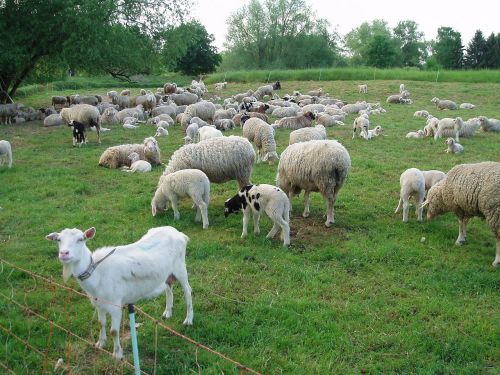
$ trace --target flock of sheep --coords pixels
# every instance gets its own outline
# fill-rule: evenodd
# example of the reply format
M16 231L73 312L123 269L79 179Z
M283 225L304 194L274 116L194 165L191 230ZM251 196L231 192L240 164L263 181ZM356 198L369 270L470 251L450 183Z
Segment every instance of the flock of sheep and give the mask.
M153 166L162 165L160 150L156 137L167 136L169 127L179 123L185 133L184 144L171 155L151 200L151 211L154 216L172 206L175 219L179 219L178 201L189 196L196 208L196 221L201 221L205 230L209 225L210 184L236 180L239 186L237 194L227 199L224 205L224 215L243 211L243 238L247 235L249 217L253 217L254 233L260 233L259 218L264 211L274 224L267 237L272 239L279 231L284 245L290 245L290 215L293 197L304 190L304 218L310 215L310 192L320 192L326 200L326 227L335 223L334 208L337 196L351 170L351 160L348 150L337 141L327 139L326 127L342 125L350 113L358 114L353 123L353 138L372 139L384 133L381 126L370 129L370 116L386 112L379 103L358 102L349 104L331 97L321 89L302 94L298 91L281 97L275 92L281 89L280 81L224 99L204 100L207 90L201 79L185 89L169 82L155 92L143 90L139 96L132 97L129 90L107 92L108 100L98 96L52 97L52 107L44 110L46 127L64 123L72 127L79 137L75 140L81 145L87 142L85 133L89 128L96 131L98 142L106 126L120 123L126 129L132 130L142 123L156 126L156 133L141 143L118 145L105 149L97 164L110 168L120 168L129 172L149 172ZM51 234L46 237L59 243L59 255L66 278L72 275L78 278L83 288L95 297L107 300L118 306L167 291L167 304L163 317L171 317L172 301L171 285L175 279L181 281L188 307L185 324L192 324L193 312L185 262L186 236L170 227L153 228L139 241L129 245L100 249L91 254L84 242L95 235L94 227L84 232L74 229ZM467 221L473 216L483 216L496 237L496 257L493 265L500 265L500 162L457 165L447 173L410 168L400 175L400 199L396 212L403 208L403 221L407 222L411 196L415 197L417 219L422 220L424 206L429 219L441 213L452 211L459 217L458 245L465 241ZM500 131L500 121L482 116L464 122L461 117L437 119L425 111L416 111L415 116L426 117L426 128L407 134L407 138L439 137L447 136L448 152L462 152L463 148L458 142L460 137L470 137L480 128L484 131ZM96 303L102 328L98 345L102 347L106 342L105 313L111 314L115 357L121 358L122 352L118 334L121 316L115 307L102 303ZM254 162L277 163L276 186L250 183ZM291 129L288 147L278 156L275 135L281 129ZM408 105L412 103L409 92L401 84L400 93L387 97L387 103ZM438 110L453 110L459 108L453 101L434 98L433 102ZM22 118L21 106L11 104L8 123ZM5 154L12 166L12 152L8 141L0 141L0 155ZM223 132L238 126L242 127L242 136L224 136ZM104 260L110 255L120 267L112 267ZM146 255L148 259L143 265L137 265L133 260ZM368 93L367 84L359 86L359 93ZM227 82L215 84L217 90L225 89ZM159 271L152 273L145 272L153 265ZM469 102L461 108L474 108ZM273 124L269 120L270 116L277 119Z

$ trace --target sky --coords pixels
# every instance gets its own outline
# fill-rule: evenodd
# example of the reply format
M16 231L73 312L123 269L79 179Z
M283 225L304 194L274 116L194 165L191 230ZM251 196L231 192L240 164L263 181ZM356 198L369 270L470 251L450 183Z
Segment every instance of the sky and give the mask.
M337 30L342 36L365 22L370 22L375 19L384 19L390 28L394 28L400 20L414 20L418 25L420 31L424 32L426 40L436 39L437 29L442 26L448 26L461 33L463 46L467 46L477 29L481 30L486 39L493 31L495 34L500 32L500 23L498 19L500 12L500 0L476 0L470 3L457 0L453 1L445 0L403 0L395 1L391 0L361 1L307 0L305 1L315 10L319 17L328 19L333 30ZM230 14L250 1L241 0L195 0L191 15L200 21L215 38L215 46L222 52L227 28L226 21Z

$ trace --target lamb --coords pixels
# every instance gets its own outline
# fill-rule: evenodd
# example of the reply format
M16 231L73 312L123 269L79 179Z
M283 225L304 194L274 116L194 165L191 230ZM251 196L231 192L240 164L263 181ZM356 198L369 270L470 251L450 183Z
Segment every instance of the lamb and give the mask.
M227 216L232 213L236 213L243 209L243 229L241 238L245 238L248 233L247 228L251 212L253 214L254 230L254 234L259 234L260 230L259 225L260 217L262 210L266 213L273 223L271 231L267 234L266 238L273 238L280 228L284 246L290 245L290 218L289 220L290 205L287 196L282 190L275 186L266 184L259 184L245 186L233 197L225 201L224 206L224 215Z
M199 140L202 141L213 138L219 137L223 137L223 135L221 131L212 126L204 126L199 128L198 132L199 136Z
M43 122L43 125L46 126L56 126L61 125L63 124L63 120L61 116L58 114L53 114L46 117L45 118Z
M281 85L279 81L277 81L277 82L271 85L267 85L259 87L253 94L259 101L261 99L266 95L272 96L274 90L278 90L281 89Z
M173 119L168 115L166 114L161 114L157 116L149 119L148 118L147 124L158 125L161 121L167 124L167 128L168 127L175 124L174 123Z
M426 125L424 128L424 132L426 137L429 137L434 136L435 133L437 129L438 124L440 120L430 115L427 119Z
M134 125L138 122L138 120L136 116L129 116L124 118L123 118L121 122L124 124L128 123Z
M4 161L5 158L9 169L12 167L12 162L13 162L11 145L9 141L4 140L0 140L0 166L2 166Z
M311 127L313 121L317 117L311 112L305 112L304 114L292 117L286 117L279 120L276 124L276 128L285 128L294 130L306 127Z
M324 89L320 88L316 90L312 90L307 93L307 95L319 97L323 95L323 90Z
M197 124L199 128L207 126L210 126L207 122L198 117L194 117L189 121L189 125L190 124L196 123Z
M458 109L458 107L456 103L450 100L442 100L436 97L434 97L431 101L436 107L439 110L454 110Z
M499 120L492 118L488 118L484 116L480 116L479 118L481 130L485 132L492 131L500 131L500 120Z
M424 176L425 182L425 188L426 192L433 186L446 177L446 175L444 172L437 170L429 170L427 171L421 171Z
M232 180L237 180L239 184L240 188L250 184L250 179L256 155L251 143L245 138L237 136L230 136L228 137L219 137L206 140L198 143L185 145L174 152L165 170L164 174L172 173L178 170L187 169L200 169L207 175L211 183L220 183Z
M418 110L420 111L416 111L413 116L415 117L419 117L428 118L430 114L429 113L428 111L424 110Z
M290 201L290 208L293 196L304 190L304 208L303 217L309 217L310 192L320 191L327 201L327 218L325 224L329 228L334 222L334 206L338 194L346 179L351 167L351 160L348 152L339 142L332 140L311 140L290 145L283 151L278 167L278 172L276 177L277 185L287 193Z
M427 209L427 218L431 219L446 212L454 212L459 221L459 234L455 244L460 246L466 242L466 227L471 217L476 216L485 218L488 225L496 237L496 256L492 266L498 266L500 262L500 162L489 162L457 165L448 172L446 178L435 185L429 190L426 203Z
M187 128L187 126L190 122L193 117L198 117L203 120L212 123L216 110L214 104L210 102L206 101L202 101L197 103L189 105L186 109L182 118L181 124L183 128Z
M74 120L71 120L68 126L73 128L73 146L74 146L78 143L80 148L82 144L86 144L87 143L85 135L85 128L84 124Z
M221 90L226 88L227 86L227 82L219 82L215 84L215 89L217 90Z
M362 136L362 133L364 133L363 136L366 139L368 139L368 131L369 125L370 123L367 115L363 115L356 118L353 123L353 134L352 139L354 139L358 129L359 131L359 136Z
M448 118L444 118L440 120L439 121L434 136L434 140L436 140L440 137L441 137L443 132L446 130L452 130L455 132L455 136L458 143L459 139L459 133L463 126L463 121L461 117L458 117L454 119Z
M124 166L130 166L131 162L128 156L133 152L137 152L142 160L147 160L153 165L157 165L161 164L160 157L160 151L157 140L152 137L144 138L143 144L128 144L110 147L104 151L99 160L99 165L102 166L114 169Z
M131 124L132 123L125 123L121 126L125 129L135 129L139 128L139 126Z
M167 129L164 128L160 126L158 128L157 126L156 132L154 136L154 137L167 136L169 134Z
M373 129L369 130L365 133L366 132L361 132L360 135L364 138L368 140L369 140L382 134L383 130L382 126L378 125Z
M362 85L358 85L358 89L359 93L362 93L367 94L368 90L368 88L367 84L360 84Z
M97 137L99 145L101 143L100 134L100 114L97 108L91 105L87 104L77 104L70 108L63 108L60 113L60 115L64 122L69 125L72 120L79 122L83 124L87 127L95 127L97 132Z
M248 90L246 93L242 93L232 96L232 99L238 102L238 103L242 102L243 98L248 97L253 95L253 91L252 90Z
M459 108L462 109L474 109L476 106L470 103L463 103L461 104L460 104Z
M177 279L183 288L187 309L187 313L183 324L192 326L193 316L192 300L185 260L186 246L189 238L172 227L162 227L152 228L138 241L131 244L112 247L103 247L92 253L86 245L86 241L94 237L96 230L93 226L84 232L75 228L51 233L46 236L47 240L58 241L59 259L63 266L63 277L66 282L72 275L91 298L92 305L96 307L101 328L96 347L100 349L104 348L107 340L106 331L106 313L111 316L111 333L114 343L113 357L120 360L123 356L119 333L122 314L122 305L132 304L143 298L151 298L160 294L166 290L166 308L162 316L165 320L171 317L173 301L172 286Z
M186 129L186 136L185 140L188 141L185 143L198 142L199 140L199 128L198 124L194 123L191 123ZM189 138L189 141L186 139Z
M408 216L410 204L409 201L412 196L416 198L416 215L418 221L422 221L422 205L425 195L425 178L423 173L416 168L410 168L403 172L400 177L400 197L398 205L395 211L397 214L403 207L403 222L408 222Z
M267 162L270 166L276 161L280 159L276 151L276 142L274 138L274 132L272 127L265 122L257 118L251 118L246 115L242 117L243 129L243 136L251 142L253 142L257 148L257 162Z
M209 225L208 216L208 210L210 190L210 183L208 177L201 170L195 169L184 169L165 175L160 176L159 183L151 203L152 215L155 216L160 211L167 211L170 203L174 212L174 219L179 221L180 215L178 208L178 199L184 197L189 196L192 200L197 209L195 221L199 222L201 218L203 225L203 229L207 229Z
M10 104L0 104L0 124L12 124L13 120L17 115L18 111L24 107L23 104L17 103L14 103Z
M403 84L404 83L400 84L399 90L400 94L404 92L405 91L406 91L405 85Z
M447 146L446 153L462 153L464 150L463 146L455 141L452 137L448 138L446 142Z
M326 140L327 136L325 126L321 125L316 125L315 127L305 128L295 130L290 133L289 140L289 145L300 142L305 142L311 140Z
M133 173L136 172L143 172L141 173L149 172L152 170L152 166L149 162L144 160L140 160L140 156L137 152L133 152L128 155L128 159L129 159L131 163L130 167L125 167L127 166L122 167L122 171L127 172Z
M406 138L410 138L419 139L424 138L425 134L424 130L423 130L420 129L415 132L410 132L406 134Z

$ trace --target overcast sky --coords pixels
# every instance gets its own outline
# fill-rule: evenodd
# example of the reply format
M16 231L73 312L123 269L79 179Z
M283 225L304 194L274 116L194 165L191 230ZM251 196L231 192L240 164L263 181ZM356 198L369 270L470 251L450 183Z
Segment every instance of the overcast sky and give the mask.
M437 35L437 29L442 26L448 26L461 33L463 46L467 46L477 29L481 30L486 39L492 32L496 33L500 32L500 23L498 19L500 15L500 0L475 0L471 3L467 2L444 0L396 0L361 1L306 0L306 3L311 5L320 17L328 20L333 28L343 35L365 22L370 22L375 19L383 19L388 22L390 28L395 27L400 20L414 20L418 25L420 31L424 32L426 40L435 39ZM198 19L215 38L215 44L221 52L227 31L226 21L230 14L250 1L240 0L195 0L194 8L191 13L194 18Z

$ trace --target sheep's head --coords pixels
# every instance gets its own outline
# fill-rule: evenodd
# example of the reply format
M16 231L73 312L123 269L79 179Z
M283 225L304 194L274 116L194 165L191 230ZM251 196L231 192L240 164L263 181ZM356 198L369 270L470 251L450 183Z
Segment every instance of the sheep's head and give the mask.
M240 120L242 125L244 125L247 120L250 119L250 118L249 114L245 113L241 116L241 120Z
M450 139L449 137L446 141L446 143L448 146L452 146L455 142L455 140L454 139L450 137Z
M265 154L262 158L262 161L267 162L268 162L269 165L273 165L275 161L279 161L279 157L275 150L274 152L269 152Z
M310 111L308 111L302 116L309 118L311 120L315 120L316 118L315 114Z
M430 221L434 217L439 215L447 211L444 204L445 203L442 196L443 182L445 180L441 180L430 188L426 198L426 202L422 205L427 208L427 217Z
M439 98L435 97L431 100L432 103L436 105L439 101Z
M140 160L140 157L138 153L137 152L133 152L128 155L128 159L132 162L131 163L137 162L136 161Z
M64 281L68 280L72 273L73 264L82 260L88 250L85 243L89 239L93 238L96 231L93 226L84 232L76 228L70 229L65 229L59 233L55 232L51 233L46 236L46 239L58 242L59 253L58 254L59 259L63 265L63 275Z
M454 123L460 126L460 127L463 126L463 119L460 117L458 117L454 119Z
M154 154L159 155L160 153L160 151L157 140L156 139L152 137L149 137L144 140L144 153L147 154Z
M226 217L233 213L237 214L241 209L245 209L247 205L247 200L246 202L245 195L249 196L248 195L248 191L254 186L252 185L248 185L241 188L239 192L231 198L226 200L224 204L224 216Z
M273 84L273 90L279 90L281 89L281 85L280 81L275 81L277 82Z

